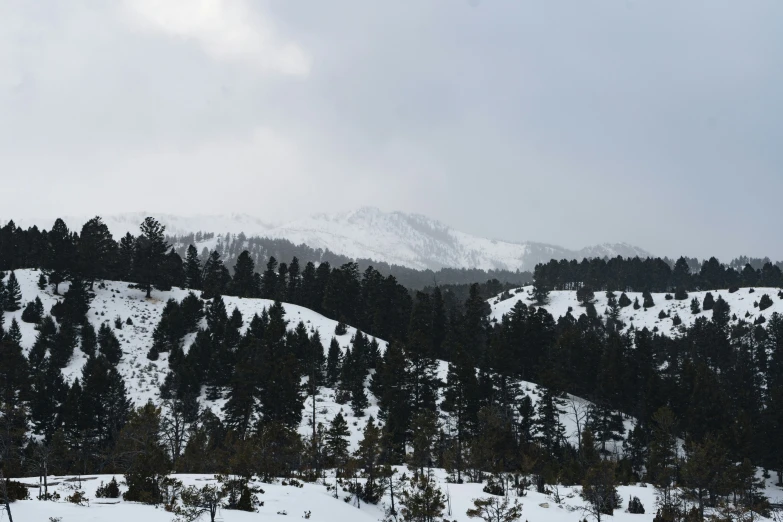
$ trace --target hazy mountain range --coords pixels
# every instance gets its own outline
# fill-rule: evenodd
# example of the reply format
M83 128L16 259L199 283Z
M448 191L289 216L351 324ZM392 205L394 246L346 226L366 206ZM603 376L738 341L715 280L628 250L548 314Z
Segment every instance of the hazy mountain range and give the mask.
M444 267L517 270L532 270L537 263L555 259L582 259L586 257L622 256L627 257L648 257L650 253L638 247L625 243L611 243L589 246L576 250L538 242L518 242L490 239L469 234L422 215L399 212L385 212L373 207L364 207L354 211L329 214L316 214L281 224L271 224L246 214L181 216L166 214L139 212L102 216L116 238L129 232L138 234L138 224L148 215L152 215L167 227L167 234L182 235L199 231L223 234L228 233L286 239L296 244L303 243L313 248L328 249L335 253L354 258L364 258L419 269L439 269ZM84 216L64 218L69 227L78 230L88 217ZM37 220L19 220L16 225L27 226L34 224L49 229L52 223Z

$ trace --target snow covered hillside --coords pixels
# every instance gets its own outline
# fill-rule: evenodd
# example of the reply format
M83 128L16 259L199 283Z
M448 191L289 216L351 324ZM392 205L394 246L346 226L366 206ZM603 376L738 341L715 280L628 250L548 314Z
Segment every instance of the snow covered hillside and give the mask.
M701 311L696 314L692 313L690 305L692 299L697 298L701 306L708 291L690 292L686 300L667 300L664 293L652 293L654 306L646 310L642 308L635 310L632 305L621 309L620 318L627 327L657 329L660 333L671 336L677 335L681 327L690 326L698 316L712 318L712 311ZM732 294L727 290L714 290L710 292L717 301L719 295L728 303L733 315L748 322L753 322L763 315L767 320L775 311L783 315L783 300L777 296L781 289L756 287L752 293L750 288L742 288ZM584 309L577 300L575 291L552 291L549 295L549 303L543 306L555 319L564 316L571 307L574 318L584 313ZM530 296L532 286L526 286L511 291L511 298L504 299L499 295L489 300L492 310L491 319L499 321L520 301L527 305L534 305L534 301ZM594 303L598 314L606 313L608 299L604 292L596 292ZM755 305L765 293L772 299L772 306L762 311ZM643 302L642 294L638 292L627 292L626 294L632 302L638 298L639 304ZM672 321L677 314L682 321L682 326L675 326ZM662 310L670 316L663 319L658 317ZM615 292L617 298L621 293Z
M105 281L103 285L95 284L95 296L90 305L89 319L96 328L106 321L113 329L122 346L123 356L117 368L125 381L129 397L138 407L149 400L159 402L160 388L168 371L168 353L162 353L157 361L151 361L145 356L152 344L152 333L159 321L166 301L171 298L181 301L190 291L175 288L167 292L154 290L149 300L141 290L128 288L128 283ZM344 351L349 345L357 329L348 327L345 335L335 336L336 322L306 308L291 304L284 304L289 329L294 329L301 320L310 332L319 331L326 354L332 336L336 338ZM352 442L358 441L366 419L359 421L353 417L349 406L336 404L333 389L323 389L317 398L316 421L326 423L341 410L349 424ZM61 296L54 296L50 285L44 290L38 290L37 283L40 272L36 270L17 270L15 273L21 287L23 304L39 296L47 313ZM253 315L272 305L274 301L263 299L245 299L225 295L223 299L230 314L236 307L243 314L243 332ZM20 311L4 313L6 329L15 318L21 328L23 349L28 353L36 338L35 325L23 322ZM79 376L88 357L77 348L68 366L62 371L69 383ZM303 435L309 434L312 403L309 397L305 404L301 431ZM200 402L219 415L225 400L209 401L203 393ZM377 407L370 393L370 405L365 414L377 417ZM191 334L186 337L184 347L186 353L196 334ZM122 328L117 330L114 324L116 316L122 320ZM68 282L60 285L60 295L68 289ZM385 350L386 342L379 339L380 349ZM124 324L130 317L132 325Z
M129 397L138 407L150 400L159 404L160 388L169 369L167 352L161 353L159 360L151 361L145 356L152 344L152 333L159 321L167 300L171 298L181 301L189 291L176 288L166 292L153 290L151 299L146 299L143 291L131 287L125 282L105 281L95 285L95 297L91 302L88 317L96 329L105 322L113 329L122 346L123 356L117 368L125 381ZM316 421L327 425L338 412L342 413L349 425L351 446L356 448L369 415L377 418L378 409L375 397L367 390L370 405L363 418L355 417L349 404L341 405L335 401L336 390L322 387L316 399ZM294 329L301 320L310 332L318 331L326 354L331 338L335 337L345 352L357 330L349 326L345 335L335 336L337 322L306 308L291 304L284 304L289 329ZM54 296L50 285L41 291L37 285L39 270L15 270L21 288L23 303L40 298L47 313L62 296ZM590 403L576 397L569 397L560 418L569 441L576 444L578 433L575 415L584 415ZM264 299L253 299L223 296L229 314L235 307L243 314L243 332L253 315L270 306L274 302ZM33 324L22 322L22 310L4 313L6 329L15 318L21 328L23 348L27 354L35 341L37 333ZM71 382L80 375L87 358L77 347L69 364L63 371L66 380ZM308 397L303 408L303 416L299 431L304 436L311 434L312 398ZM531 398L533 405L537 405L541 394L538 384L521 382L522 392ZM201 404L220 416L225 399L208 400L204 391L200 399ZM446 362L438 361L438 376L445 383L448 366ZM620 452L622 443L610 442L608 448L611 453ZM186 353L195 338L195 333L185 337L184 349ZM387 342L377 338L382 352L386 349ZM633 427L633 419L625 421L627 431ZM61 295L67 290L68 282L60 286ZM115 323L118 316L123 327L117 330ZM129 317L133 325L125 324Z
M398 212L384 212L374 207L364 207L355 211L333 214L318 214L282 224L271 225L248 215L208 216L204 215L188 217L152 213L166 228L169 235L181 235L201 231L219 234L243 232L247 236L257 236L288 240L296 244L305 244L312 248L319 248L352 258L369 259L412 268L437 270L443 267L518 270L532 270L536 264L554 259L582 259L586 257L649 257L649 253L639 248L623 243L598 245L575 250L537 242L513 242L489 239L461 232L433 219L421 215ZM149 213L139 212L102 217L116 239L129 232L136 236L139 224ZM92 216L64 217L69 228L77 230ZM34 224L41 228L50 228L53 221L39 220L20 220L16 224L25 228Z

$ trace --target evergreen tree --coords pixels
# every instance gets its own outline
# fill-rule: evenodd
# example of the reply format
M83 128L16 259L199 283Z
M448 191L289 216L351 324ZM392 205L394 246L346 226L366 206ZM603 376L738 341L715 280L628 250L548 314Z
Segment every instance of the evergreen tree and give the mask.
M80 275L76 274L72 278L71 283L68 290L65 294L62 303L62 319L69 322L74 325L83 325L87 320L87 315L89 311L91 297L87 290L87 284L82 280Z
M729 322L731 310L729 304L719 295L717 300L716 300L713 308L713 312L712 321L717 325L721 327L726 327Z
M217 250L213 250L205 263L202 275L202 287L203 289L202 298L209 299L223 294L227 288L230 281L230 276L227 269L224 265Z
M131 412L126 423L119 434L117 444L117 449L125 474L125 481L127 485L127 490L123 495L123 500L154 504L159 504L163 499L162 492L160 488L161 480L170 473L171 464L164 444L161 438L161 410L149 402L143 406Z
M95 329L88 320L81 328L81 343L80 347L82 352L89 357L95 356L97 348L97 338Z
M59 367L47 360L42 366L37 369L32 381L32 395L30 403L30 411L35 433L42 436L47 443L51 441L52 437L59 428L58 418L61 414L61 401L66 397L67 387L64 381Z
M232 284L232 288L233 294L242 297L255 297L259 294L259 289L255 288L255 282L254 278L255 268L254 262L248 251L244 250L239 256L234 267L234 274Z
M191 244L188 246L185 264L185 275L186 287L190 289L200 290L202 287L202 271L201 264L197 250L195 246Z
M584 306L591 304L595 297L593 289L589 285L583 284L577 290L576 296L578 301Z
M704 298L703 302L703 306L702 306L704 311L708 311L713 309L715 301L714 300L713 294L711 292L707 292Z
M134 258L136 254L136 240L129 232L120 239L117 253L116 264L114 271L117 279L124 281L132 280L132 276L134 268Z
M261 298L274 299L277 293L277 271L278 263L274 256L271 256L267 264L267 267L262 276L261 287Z
M699 298L694 297L691 301L690 308L693 315L699 314L701 311L700 305L698 299Z
M630 299L628 297L624 291L620 296L618 303L620 307L624 308L631 305L632 303Z
M405 522L433 522L441 517L445 504L446 498L436 484L432 477L427 474L422 474L417 478L412 479L410 487L404 489L400 495L401 513L402 517Z
M652 308L655 304L651 293L647 290L645 290L642 295L643 299L643 307L646 309Z
M349 442L348 438L350 434L347 423L343 417L342 413L338 413L333 419L326 434L326 447L329 455L338 471L338 475L343 472L349 456Z
M47 236L48 244L45 261L45 271L48 278L49 282L53 287L54 294L59 296L59 284L63 282L68 276L73 267L74 261L74 241L71 234L63 220L58 218L49 232Z
M544 387L542 390L542 394L537 406L537 419L536 426L537 438L548 454L554 455L559 448L564 437L565 429L560 420L561 413L559 400L551 389Z
M342 353L339 344L334 337L331 340L328 351L326 373L326 382L328 386L333 388L337 383L341 374Z
M60 368L65 368L71 360L78 341L77 335L73 325L69 322L64 322L57 333L55 334L51 348L50 363Z
M4 311L11 312L18 311L21 307L21 303L22 295L20 287L14 272L12 271L8 278L8 282L6 283L2 301Z
M100 355L106 358L106 361L113 365L117 365L122 357L122 350L119 341L108 323L102 323L98 331L97 337Z
M21 330L17 321L14 317L8 330L5 334L5 339L12 343L16 345L21 345L22 335Z
M152 217L147 217L140 227L141 235L135 240L135 254L133 260L133 271L136 280L140 287L146 291L146 297L150 299L152 288L162 280L162 269L169 246L164 239L165 227Z
M93 291L95 279L107 277L109 269L112 265L117 251L117 245L108 228L100 216L91 219L82 227L78 245L78 270L89 285L89 290Z

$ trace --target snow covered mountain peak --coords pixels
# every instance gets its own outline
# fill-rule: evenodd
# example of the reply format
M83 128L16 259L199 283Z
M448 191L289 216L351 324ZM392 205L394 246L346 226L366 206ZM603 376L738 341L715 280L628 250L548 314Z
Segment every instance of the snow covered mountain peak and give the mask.
M222 234L228 233L288 240L296 244L305 244L312 248L319 248L356 259L365 259L418 269L465 268L516 270L532 270L536 264L554 259L582 259L586 257L649 256L648 252L626 243L604 244L573 250L554 245L534 242L515 242L484 238L456 230L441 222L423 215L395 211L387 212L373 206L365 206L348 212L315 214L281 224L273 224L245 214L180 216L168 214L138 212L104 216L104 220L116 237L138 232L138 225L148 215L152 215L164 224L171 235L181 235L201 231ZM78 230L89 217L64 218L69 227ZM38 221L16 223L21 226L35 225L49 229L52 222Z

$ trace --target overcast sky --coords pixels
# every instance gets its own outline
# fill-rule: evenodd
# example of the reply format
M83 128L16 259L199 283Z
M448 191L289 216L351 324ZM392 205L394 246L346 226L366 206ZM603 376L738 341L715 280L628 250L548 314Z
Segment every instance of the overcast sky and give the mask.
M763 255L783 259L783 33L781 0L393 0L273 0L1 0L0 5L0 210L3 218L103 214L143 210L180 214L243 212L278 222L305 213L348 210L366 205L425 214L468 232L508 240L538 240L575 247L606 241L628 241L660 255Z

